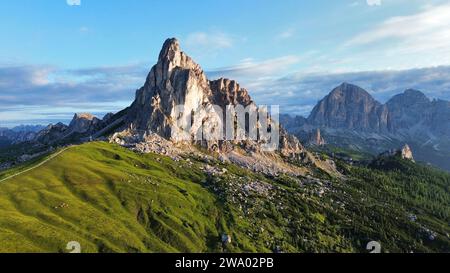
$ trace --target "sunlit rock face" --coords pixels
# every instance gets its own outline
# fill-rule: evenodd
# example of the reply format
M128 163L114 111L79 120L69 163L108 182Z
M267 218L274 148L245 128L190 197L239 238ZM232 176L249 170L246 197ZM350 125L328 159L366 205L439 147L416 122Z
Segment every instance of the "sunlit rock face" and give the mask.
M405 144L405 145L399 152L402 158L407 160L414 161L414 158L413 153L409 145L407 144Z
M151 70L143 87L136 91L136 97L127 114L127 123L129 128L136 131L149 131L176 142L191 140L200 140L209 147L231 147L226 143L228 139L226 121L227 109L228 105L257 109L247 90L243 88L235 81L227 79L221 79L209 82L201 67L181 50L179 43L176 39L168 39L164 44L157 63ZM300 152L303 148L298 140L284 133L279 140L281 144L281 148L288 153ZM258 147L260 139L264 141L259 133L255 139L243 141L247 146ZM261 127L261 119L254 124L245 128L248 132L252 129ZM274 125L272 130L279 130L279 125ZM210 135L210 139L204 137L204 131Z
M99 125L102 121L90 113L78 113L76 114L75 114L68 128L71 134L72 133L79 133L83 134L84 133L93 132L98 129Z
M324 139L321 134L321 132L319 128L316 128L311 134L309 139L308 144L314 146L322 146L326 144L325 140Z
M210 86L213 92L213 100L214 104L219 105L238 105L247 106L254 103L253 102L248 92L245 88L241 88L241 87L236 81L222 78L214 81L210 81Z
M160 54L158 62L151 70L143 87L136 92L136 99L130 108L129 119L130 124L134 129L141 130L149 130L166 138L172 138L177 139L177 135L172 132L172 125L177 120L185 120L188 124L192 112L206 106L211 105L211 99L212 93L206 76L200 66L196 63L180 49L179 42L175 39L169 39L164 44ZM180 105L184 106L184 113L177 113L175 107Z

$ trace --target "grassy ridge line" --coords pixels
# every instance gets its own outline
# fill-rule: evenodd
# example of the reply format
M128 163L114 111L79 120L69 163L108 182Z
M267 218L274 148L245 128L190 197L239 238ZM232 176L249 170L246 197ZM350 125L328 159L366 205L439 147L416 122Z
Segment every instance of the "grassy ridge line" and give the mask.
M40 163L30 168L24 170L15 174L2 179L0 179L0 183L25 173L40 167L44 165L46 163L53 159L65 151L71 148L73 146L69 146L54 154Z

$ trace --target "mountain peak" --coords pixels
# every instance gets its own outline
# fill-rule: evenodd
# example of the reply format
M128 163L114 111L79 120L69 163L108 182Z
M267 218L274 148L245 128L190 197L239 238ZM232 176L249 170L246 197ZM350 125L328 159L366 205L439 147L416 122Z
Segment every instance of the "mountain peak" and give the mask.
M360 87L356 85L350 83L344 82L333 90L331 93L332 94L338 94L336 93L343 94L359 94L364 95L368 97L372 97L371 96L367 91Z
M159 60L161 61L165 59L173 60L175 56L177 53L181 53L181 50L179 42L176 38L169 38L171 39L167 39L164 43L161 51L159 56Z
M97 117L95 117L95 116L89 113L76 113L73 118L73 120L83 119L88 120L92 120Z
M386 112L382 105L377 101L365 90L358 86L348 83L344 83L337 87L327 96L316 105L307 121L315 125L333 128L341 128L365 130L369 130L373 129L380 130L384 130L387 124L386 117Z
M98 118L93 115L89 113L78 113L74 115L74 117L69 126L69 128L72 132L81 133L85 133L89 131L94 129L100 122Z
M406 96L413 98L415 98L424 101L429 101L428 97L422 92L418 90L414 89L408 89L404 91L403 95Z
M357 87L357 86L347 82L343 82L339 87L344 88L344 89L350 87Z
M422 92L418 90L413 89L409 89L404 91L404 93L395 96L390 99L387 103L388 105L393 106L399 106L410 107L413 105L417 105L428 104L431 102L429 98Z

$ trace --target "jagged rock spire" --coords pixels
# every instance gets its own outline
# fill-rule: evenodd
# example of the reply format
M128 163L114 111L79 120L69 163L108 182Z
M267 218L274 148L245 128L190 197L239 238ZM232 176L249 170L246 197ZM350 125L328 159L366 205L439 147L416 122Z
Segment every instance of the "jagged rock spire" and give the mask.
M172 130L173 121L179 117L174 117L174 107L182 105L190 115L190 110L195 110L204 105L210 104L211 94L212 93L206 76L200 66L181 50L178 40L173 38L165 41L160 53L158 63L151 70L143 87L136 92L136 98L130 109L128 120L129 124L138 130L149 130L169 139L172 135Z
M321 134L321 132L319 128L316 128L312 133L310 136L309 144L315 146L322 146L326 144L325 140L324 139Z
M400 152L403 159L414 161L414 158L412 150L408 144L405 144L401 150Z
M175 57L175 55L179 54L181 51L179 41L175 38L170 38L172 39L167 39L164 43L161 51L159 57L159 61L161 61L166 58L170 59L174 59Z
M235 81L224 79L220 79L216 81L209 81L202 69L193 59L183 52L177 39L172 38L165 41L160 53L157 64L152 68L143 87L137 90L135 100L128 110L126 123L128 127L138 131L150 131L168 139L177 140L179 135L174 128L175 123L180 127L179 121L182 121L183 136L188 130L192 137L198 136L199 127L209 132L221 131L225 124L222 119L224 106L240 104L246 106L254 104L247 91ZM199 113L199 109L205 109L214 110L192 120L192 112ZM182 114L177 111L180 106L184 107ZM208 146L212 143L208 140ZM219 111L223 112L217 115Z

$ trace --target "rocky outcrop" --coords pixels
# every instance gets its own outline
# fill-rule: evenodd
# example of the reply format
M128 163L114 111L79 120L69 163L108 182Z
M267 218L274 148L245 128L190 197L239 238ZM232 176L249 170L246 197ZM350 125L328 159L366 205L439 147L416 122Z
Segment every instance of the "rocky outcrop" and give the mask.
M380 155L380 157L399 157L405 160L415 161L414 158L412 150L408 144L406 144L400 149L393 149L385 152Z
M301 117L281 116L282 124L292 133L301 139L309 139L314 129L320 129L323 136L329 144L347 149L360 151L376 155L390 149L396 149L403 143L407 143L414 148L414 155L417 160L428 163L443 169L450 170L450 157L447 151L450 146L450 102L442 100L431 100L419 90L409 89L404 92L393 97L384 104L379 103L366 91L354 85L344 83L334 89L331 93L318 103L307 119Z
M84 134L88 133L92 133L99 129L101 126L101 120L94 116L94 115L87 113L79 113L75 114L68 128L68 134L75 133Z
M212 92L209 86L209 82L200 66L194 62L191 58L181 51L179 43L176 39L168 39L164 44L159 56L158 62L151 70L143 87L136 92L136 98L130 109L127 120L131 128L138 130L147 130L167 138L175 137L172 131L172 124L178 119L188 121L191 112L211 103ZM183 105L185 112L178 116L174 108L179 105Z
M406 145L401 149L399 154L402 158L403 159L407 160L414 161L414 158L413 153L409 145L408 144L404 144Z
M200 66L191 58L181 50L178 40L173 38L165 41L156 64L151 69L143 86L137 90L135 99L131 106L115 114L109 113L101 120L89 113L83 113L75 114L68 127L61 123L49 126L37 134L35 140L43 144L52 144L82 142L114 135L110 140L124 146L134 145L137 150L144 151L158 150L160 145L154 145L149 143L157 138L142 137L143 135L160 137L175 144L199 144L213 151L228 153L238 147L247 153L273 151L272 147L278 148L282 155L292 157L304 151L299 141L280 127L270 116L266 110L260 112L247 91L235 81L221 78L210 82ZM228 124L235 135L227 134L226 111L228 105L250 107L255 111L255 116L260 116L255 122L244 122L235 116L234 124ZM280 131L279 138L268 133ZM205 133L213 134L213 139L205 138ZM266 127L262 121L263 117L269 121ZM267 130L268 134L262 134L262 130ZM239 131L239 137L234 131ZM143 141L143 145L136 145Z
M321 132L319 128L316 128L310 135L310 137L308 143L309 145L314 146L322 146L326 144L325 140L324 139L321 134Z
M104 127L106 123L97 118L93 115L88 113L79 113L75 114L72 120L68 126L62 123L59 123L55 125L50 125L45 129L39 132L36 136L34 140L35 141L42 144L50 144L62 142L67 141L72 142L83 141L84 138L88 138Z
M228 105L242 105L246 107L251 104L254 104L247 90L241 87L236 81L222 78L215 81L210 81L210 85L213 95L212 100L215 105L225 106Z
M143 87L136 91L136 98L129 110L126 119L129 129L139 132L145 131L149 133L154 133L176 142L191 140L205 132L222 132L226 136L226 127L223 118L226 114L224 110L229 105L256 106L250 96L247 90L243 88L235 81L227 79L221 79L209 82L201 67L181 50L179 43L176 39L168 39L164 44L157 63L151 70ZM261 137L258 139L233 141L233 145L222 139L201 141L202 144L213 150L219 149L227 151L235 145L240 144L252 151L260 151L260 145L268 140ZM304 149L297 139L283 131L281 135L281 151L285 154L292 154L300 152ZM187 138L185 132L180 132L172 125L176 124L182 129L189 129ZM270 127L275 131L280 127L274 124ZM179 106L184 107L182 112L176 111ZM246 124L247 133L251 128ZM200 110L207 109L206 113ZM255 123L254 128L259 125ZM192 116L193 112L197 115ZM218 110L215 106L219 106Z
M283 156L288 157L297 157L297 156L305 151L304 147L296 137L292 135L287 133L285 129L281 127L280 130L280 151Z
M66 132L68 128L68 126L62 123L58 123L54 125L52 124L48 125L47 128L46 128L38 133L35 139L37 142L45 144L49 144L59 140L62 139Z

